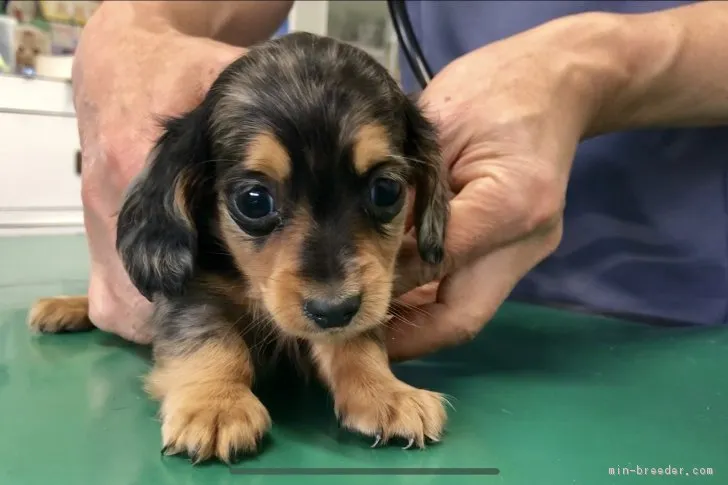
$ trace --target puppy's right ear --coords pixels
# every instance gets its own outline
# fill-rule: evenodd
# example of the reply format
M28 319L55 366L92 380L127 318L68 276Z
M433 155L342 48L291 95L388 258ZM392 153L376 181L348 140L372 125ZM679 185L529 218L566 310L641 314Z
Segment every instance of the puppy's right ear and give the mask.
M197 230L195 222L195 206L198 197L205 189L204 184L209 183L209 144L207 134L208 121L207 110L202 105L185 115L165 121L162 135L151 152L146 167L132 183L128 190L118 217L116 247L125 268L131 280L141 294L151 301L156 293L171 297L181 295L194 271L197 252Z
M445 247L446 229L449 219L449 195L441 152L437 139L437 132L434 124L426 118L414 99L404 98L404 118L406 126L406 137L404 151L406 158L410 161L414 176L416 192L414 207L414 213L419 253L422 260L433 265L439 265L445 256Z

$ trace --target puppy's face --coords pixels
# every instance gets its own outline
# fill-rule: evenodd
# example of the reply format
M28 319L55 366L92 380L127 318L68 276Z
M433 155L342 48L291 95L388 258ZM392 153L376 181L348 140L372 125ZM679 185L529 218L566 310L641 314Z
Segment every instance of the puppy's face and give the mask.
M440 175L441 162L433 128L382 67L357 48L308 34L294 34L256 47L222 73L201 106L185 117L170 121L148 168L130 192L120 215L118 246L132 279L149 299L157 292L169 297L181 296L187 281L198 271L204 239L219 238L246 280L245 295L259 300L283 333L306 338L359 333L384 322L395 276L395 263L408 211L414 211L420 255L433 265L441 261L448 204ZM142 211L153 211L157 222L140 223Z
M277 133L264 130L252 136L236 166L227 171L221 182L219 196L222 235L239 269L247 276L254 294L259 296L276 323L286 332L301 336L325 332L348 332L364 330L382 321L388 308L394 274L394 264L404 228L408 197L409 168L389 130L374 116L358 115L346 121L346 112L329 127L307 124L300 129L310 131L302 137L293 133ZM329 139L317 140L317 134Z

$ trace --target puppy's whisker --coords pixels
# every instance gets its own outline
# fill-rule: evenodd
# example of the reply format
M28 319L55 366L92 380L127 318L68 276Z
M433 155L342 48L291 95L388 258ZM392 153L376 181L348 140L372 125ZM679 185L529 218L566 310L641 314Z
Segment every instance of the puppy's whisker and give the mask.
M275 325L271 325L270 319L265 319L260 322L261 325L266 325L268 330L264 337L259 340L251 347L251 351L255 351L259 350L261 351L267 347L270 343L274 341L277 335L277 329Z
M257 344L255 345L262 349L263 349L276 340L276 338L279 334L277 327L273 325L269 325L269 331L267 335Z
M451 408L454 411L456 411L455 407L452 403L452 401L456 401L457 399L453 396L448 394L440 393L440 396L444 404Z
M429 162L409 156L400 156L401 159L408 162L415 164L425 165L429 165Z
M433 315L431 313L416 305L414 305L398 300L393 300L390 307L402 307L404 309L416 312L428 317L432 317Z
M409 325L413 327L418 327L418 325L407 318L403 315L396 312L389 311L389 313L394 316L398 320L396 321ZM390 319L383 323L390 329L395 329L395 322Z

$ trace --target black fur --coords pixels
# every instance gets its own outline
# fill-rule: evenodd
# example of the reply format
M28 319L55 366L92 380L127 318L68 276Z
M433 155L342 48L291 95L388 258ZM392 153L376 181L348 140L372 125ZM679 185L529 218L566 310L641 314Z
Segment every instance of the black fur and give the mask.
M418 195L415 201L415 226L417 231L418 249L422 259L431 264L439 264L443 261L445 232L449 214L448 205L448 192L444 177L441 157L434 127L423 115L414 103L408 100L404 104L404 114L406 125L404 152L411 159L416 189Z
M199 219L195 213L204 207L209 208L210 204L205 204L204 195L210 195L213 165L203 163L210 158L209 135L207 129L209 121L209 102L203 104L185 116L168 120L164 125L164 132L153 151L147 167L129 189L117 221L117 248L131 280L143 295L151 300L154 294L160 293L170 297L182 295L186 285L194 274L198 252ZM187 209L177 206L175 190L182 190ZM192 210L190 219L185 210Z

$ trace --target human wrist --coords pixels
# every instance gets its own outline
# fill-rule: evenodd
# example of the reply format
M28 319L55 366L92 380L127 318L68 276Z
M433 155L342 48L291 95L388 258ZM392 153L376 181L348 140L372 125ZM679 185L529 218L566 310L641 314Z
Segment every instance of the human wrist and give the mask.
M138 29L155 33L179 31L174 25L174 21L170 14L160 2L108 1L101 4L89 21L85 29L90 28L102 32L107 31L112 32L117 30Z
M634 30L626 16L600 12L594 13L590 12L556 19L534 30L534 38L529 41L541 44L554 91L553 96L558 99L562 110L559 117L562 128L580 140L609 131L613 131L618 123L614 104L616 99L622 99L628 104L626 92L636 92L639 82L635 77L648 75L642 73L642 65L630 42Z
M589 13L562 17L494 44L481 48L476 55L483 56L474 63L487 66L484 71L488 74L489 105L495 105L497 109L489 108L489 123L495 126L505 126L510 138L518 138L518 143L527 144L543 158L560 162L562 171L569 172L574 152L580 140L592 135L603 106L628 83L629 74L615 52L615 46L622 42L624 26L615 14Z
M728 124L728 90L724 81L728 76L728 59L720 49L728 39L728 5L723 2L700 2L695 4L643 14L620 15L616 14L582 14L573 18L575 28L583 30L590 28L603 33L600 45L585 48L574 42L583 57L604 60L593 64L584 82L589 101L583 137L627 130L672 127L716 126Z
M204 38L237 47L248 47L269 38L273 35L287 16L293 4L293 0L265 0L225 1L186 2L165 0L167 1L124 1L104 2L97 12L110 17L110 23L116 25L120 23L129 27L142 29L151 33L170 32L191 37Z
M661 13L631 15L599 13L581 15L577 20L581 29L592 28L601 33L598 44L584 50L582 56L592 56L599 61L593 62L583 82L590 101L582 137L586 138L606 133L630 129L649 127L659 123L660 116L653 111L660 95L659 83L669 74L670 68L679 54L683 33L679 25L668 21Z
M726 125L728 121L728 88L725 82L728 77L728 59L723 48L728 40L728 3L705 1L647 14L624 16L624 42L631 47L622 54L621 61L630 72L629 83L615 95L611 104L604 107L599 116L603 131L669 127L675 128Z
M111 2L103 2L94 16L97 22L105 24L105 28L137 29L154 34L173 34L216 39L227 25L228 12L223 8L213 9L204 7L204 3L193 2L149 1L142 2L136 1L115 1Z

